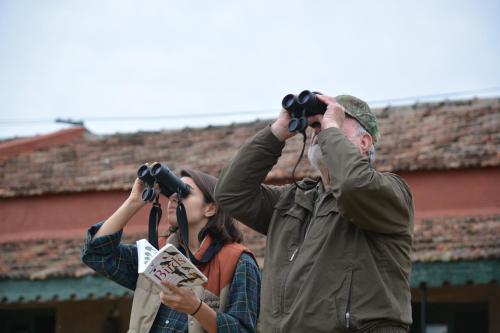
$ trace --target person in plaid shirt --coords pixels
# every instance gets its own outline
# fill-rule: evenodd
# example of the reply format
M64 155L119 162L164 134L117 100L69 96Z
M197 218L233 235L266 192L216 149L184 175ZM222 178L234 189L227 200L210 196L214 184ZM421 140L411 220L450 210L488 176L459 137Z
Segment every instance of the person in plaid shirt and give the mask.
M129 221L145 204L140 198L144 185L140 179L136 179L129 197L106 221L98 223L90 227L81 253L82 261L97 272L125 287L134 290L134 299L132 308L129 332L255 332L258 313L259 313L260 271L252 254L241 244L242 236L231 217L223 211L215 201L213 195L217 179L204 173L190 170L183 170L181 174L183 182L191 187L191 193L183 200L188 218L189 231L189 248L198 260L214 242L222 242L223 246L208 262L199 268L208 278L208 282L198 289L180 288L165 282L170 293L161 292L153 283L138 274L138 260L136 244L121 244L122 230ZM168 215L169 224L175 229L177 225L176 209L177 199L175 194L169 198ZM177 232L173 232L166 241L182 249ZM159 239L160 247L163 239Z

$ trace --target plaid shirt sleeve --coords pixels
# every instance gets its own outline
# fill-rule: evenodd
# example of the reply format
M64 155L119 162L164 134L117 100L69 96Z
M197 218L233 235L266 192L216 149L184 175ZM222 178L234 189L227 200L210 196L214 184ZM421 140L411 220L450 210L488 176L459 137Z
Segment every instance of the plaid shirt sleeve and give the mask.
M225 313L217 312L217 332L225 332L230 333L235 332L256 332L256 324L259 311L260 293L260 281L261 277L259 268L253 259L249 254L243 253L240 258L230 287L228 298L228 305Z
M81 251L81 260L88 266L100 274L127 288L134 290L135 288L138 276L138 269L137 248L135 244L121 244L122 230L112 234L99 237L93 240L92 239L101 226L103 221L90 227L87 233L85 241Z

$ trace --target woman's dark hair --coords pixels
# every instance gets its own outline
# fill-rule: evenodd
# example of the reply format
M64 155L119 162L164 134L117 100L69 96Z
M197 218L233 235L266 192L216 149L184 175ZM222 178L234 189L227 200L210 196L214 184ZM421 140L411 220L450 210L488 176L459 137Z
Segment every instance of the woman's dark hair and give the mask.
M214 240L218 240L224 243L236 242L241 243L243 239L243 235L236 225L236 221L228 214L223 210L215 200L214 195L215 187L217 182L217 178L202 172L188 169L181 170L181 177L190 177L204 195L204 199L206 203L214 203L217 208L215 215L209 218L208 222L198 235L200 243L208 233Z

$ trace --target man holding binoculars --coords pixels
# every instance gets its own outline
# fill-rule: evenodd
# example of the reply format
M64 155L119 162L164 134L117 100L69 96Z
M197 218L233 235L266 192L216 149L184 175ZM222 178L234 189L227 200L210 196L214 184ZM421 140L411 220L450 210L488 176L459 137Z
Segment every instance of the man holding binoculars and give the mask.
M375 332L408 332L411 321L410 281L412 232L414 213L412 196L408 186L398 175L376 172L371 165L378 134L376 118L366 103L352 96L342 95L334 98L314 93L305 92L282 101L284 108L275 122L261 131L243 146L220 176L215 195L221 206L238 220L267 236L261 296L260 326L261 332L341 332L352 331ZM262 184L267 174L278 161L287 139L302 131L309 125L314 129L308 153L311 164L320 172L321 181L304 180L295 185L271 186ZM308 108L306 99L313 99L318 107Z

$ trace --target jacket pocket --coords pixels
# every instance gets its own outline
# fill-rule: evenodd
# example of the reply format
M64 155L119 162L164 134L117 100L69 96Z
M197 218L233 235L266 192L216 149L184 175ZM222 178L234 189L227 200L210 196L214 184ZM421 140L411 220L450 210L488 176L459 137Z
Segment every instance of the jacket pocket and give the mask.
M346 274L341 287L335 297L336 303L336 311L339 323L343 323L344 327L350 330L356 330L358 326L356 318L356 314L352 306L353 302L353 294L354 272L352 268L349 268L346 272Z
M159 297L159 290L156 285L145 277L141 275L138 278L132 304L130 319L130 325L129 332L149 332L159 309L161 305L161 301Z
M319 208L316 214L316 216L320 217L329 215L334 213L338 213L339 212L337 204L337 202L331 198L328 198L331 200L325 200L325 201Z
M304 222L303 221L307 215L307 210L302 207L298 205L290 204L292 205L288 205L288 207L279 206L275 206L275 209L277 209L280 216L283 217L289 216L297 219L301 222Z
M325 200L317 209L317 210L313 216L306 233L306 237L305 241L311 243L319 244L326 241L330 238L339 218L339 214L335 200Z

